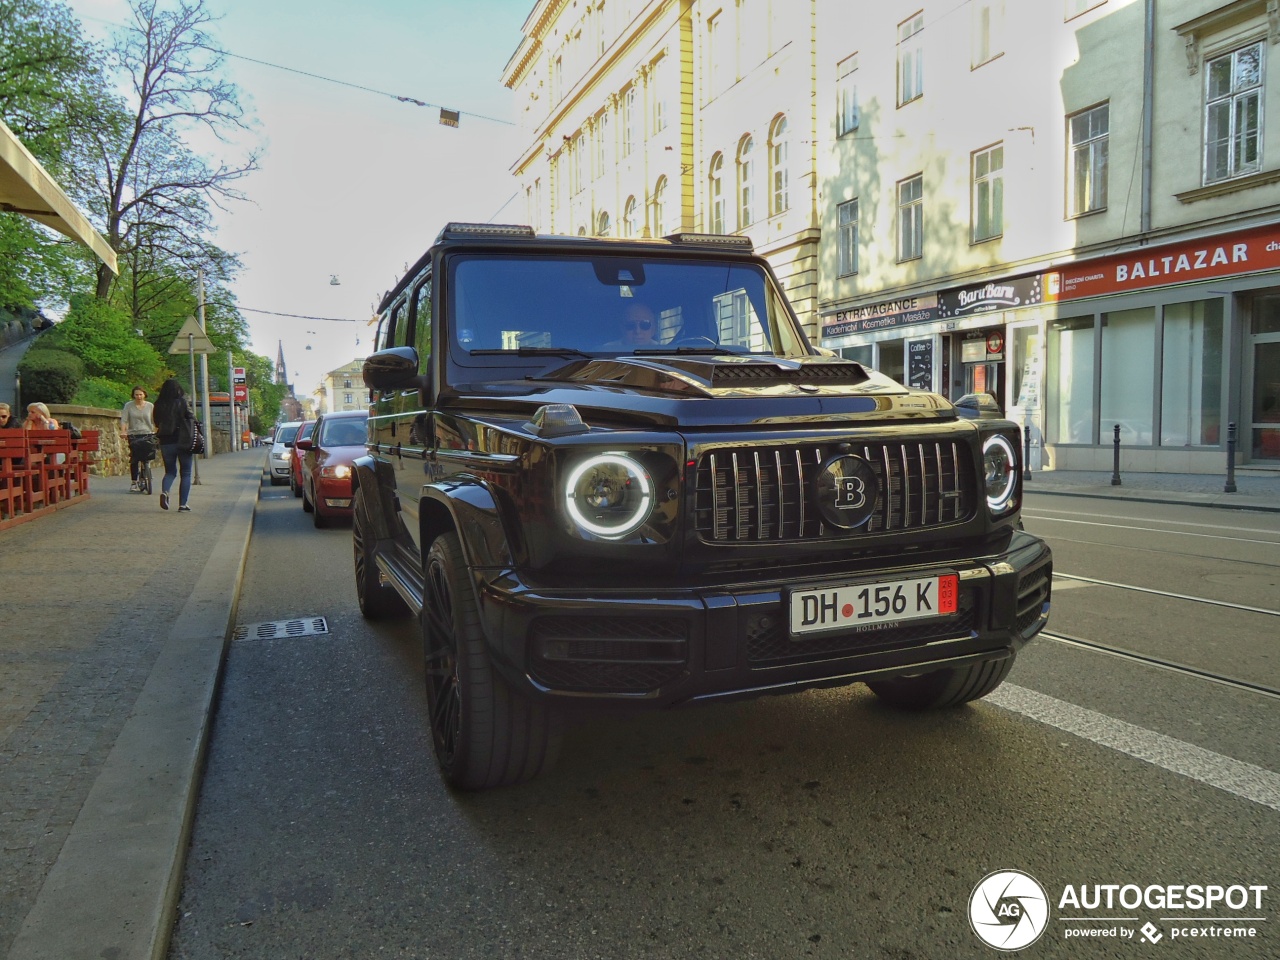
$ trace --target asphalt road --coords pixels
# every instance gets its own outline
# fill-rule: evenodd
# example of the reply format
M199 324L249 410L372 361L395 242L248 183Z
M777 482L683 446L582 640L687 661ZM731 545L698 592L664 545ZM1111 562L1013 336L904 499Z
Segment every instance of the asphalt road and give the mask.
M372 626L360 619L350 578L350 528L317 531L285 488L264 488L239 607L241 624L324 616L328 634L234 641L225 674L170 956L174 958L608 958L937 958L998 956L970 929L970 895L986 874L1011 867L1036 877L1052 903L1046 931L1025 957L1274 957L1279 955L1280 699L1162 665L1045 638L1028 647L1005 686L981 704L942 714L912 715L884 708L862 687L640 716L602 718L573 727L556 771L524 787L478 795L454 795L443 787L430 758L418 641L412 623ZM1031 496L1026 525L1054 543L1057 573L1106 581L1058 580L1051 631L1257 684L1280 686L1274 615L1127 589L1135 587L1263 609L1280 610L1280 516ZM1065 889L1085 884L1263 886L1258 902L1240 910L1082 909L1060 905ZM1257 930L1253 938L1190 937L1190 931L1225 926L1207 915ZM1160 941L1140 939L1147 921Z

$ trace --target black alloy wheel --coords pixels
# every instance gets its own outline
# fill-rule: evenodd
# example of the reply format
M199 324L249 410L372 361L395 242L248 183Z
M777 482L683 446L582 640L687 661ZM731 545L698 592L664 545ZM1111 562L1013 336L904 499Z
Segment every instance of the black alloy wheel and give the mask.
M364 498L364 488L358 488L355 492L352 526L354 558L354 573L358 602L362 615L369 620L389 619L403 616L410 611L394 588L383 583L375 559L376 543Z
M518 693L497 673L490 659L473 588L457 534L449 531L433 541L425 561L425 591L422 618L423 646L429 717L437 761L448 784L459 789L478 790L523 782L550 768L559 750L563 726L557 712Z

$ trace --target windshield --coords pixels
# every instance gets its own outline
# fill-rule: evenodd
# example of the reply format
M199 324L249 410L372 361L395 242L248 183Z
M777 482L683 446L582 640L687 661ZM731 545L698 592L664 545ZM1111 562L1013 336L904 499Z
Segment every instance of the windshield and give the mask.
M481 365L494 355L603 355L690 352L804 356L809 352L764 270L750 264L614 256L572 257L565 256L465 255L452 259L449 292L453 357L461 365Z
M293 441L301 425L300 423L282 425L277 432L274 442L278 444L287 444Z
M322 424L320 443L321 447L346 446L364 446L367 437L366 419L350 417L325 420Z

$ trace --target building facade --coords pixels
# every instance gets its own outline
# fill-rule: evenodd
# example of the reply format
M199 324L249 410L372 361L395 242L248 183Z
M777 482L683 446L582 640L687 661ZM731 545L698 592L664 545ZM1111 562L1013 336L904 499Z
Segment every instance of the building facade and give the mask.
M514 91L526 146L511 168L524 195L526 221L543 233L656 238L680 232L738 233L749 236L770 261L809 330L816 334L818 227L816 110L813 96L816 79L816 1L809 0L539 0L523 26L524 38L504 70L503 83Z
M369 392L363 381L363 358L359 358L324 375L321 382L318 409L322 412L338 412L352 410L368 410L371 400Z
M917 386L947 394L992 393L1006 413L1029 428L1034 467L1109 469L1118 425L1126 469L1221 472L1231 423L1237 424L1242 460L1280 466L1280 81L1280 5L1271 0L983 0L934 6L894 1L823 6L819 9L819 133L832 149L820 151L822 239L818 305L821 344Z

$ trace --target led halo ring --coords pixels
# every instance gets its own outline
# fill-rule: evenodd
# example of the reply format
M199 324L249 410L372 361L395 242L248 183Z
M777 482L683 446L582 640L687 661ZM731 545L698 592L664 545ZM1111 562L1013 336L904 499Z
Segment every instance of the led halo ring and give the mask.
M621 454L609 453L594 456L582 462L570 473L566 483L565 494L566 509L573 521L582 529L598 536L615 539L625 536L638 528L647 520L652 508L653 494L651 481L641 465L631 458ZM575 490L582 477L588 470L604 464L620 467L638 482L640 503L638 508L625 524L614 526L604 526L586 518L582 513L576 501Z
M1017 456L1013 446L1007 438L1000 434L994 434L987 438L983 445L985 490L988 509L993 513L998 514L1007 511L1016 487ZM993 446L1001 447L1009 465L1003 489L993 496L989 481L986 476L985 463L989 449Z

